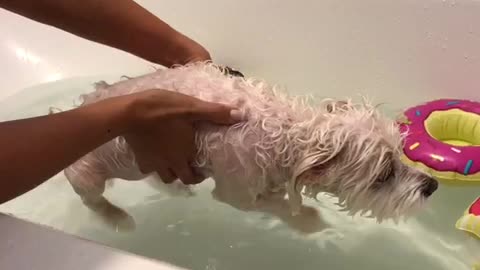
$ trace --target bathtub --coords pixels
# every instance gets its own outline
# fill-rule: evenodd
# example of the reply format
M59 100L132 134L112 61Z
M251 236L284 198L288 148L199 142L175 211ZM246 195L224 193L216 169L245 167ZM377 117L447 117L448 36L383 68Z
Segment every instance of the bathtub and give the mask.
M181 31L202 43L211 53L217 62L238 68L247 75L264 78L280 85L294 93L341 97L362 94L384 103L392 114L417 103L436 98L466 98L477 99L480 64L480 30L480 1L430 0L421 1L363 0L281 1L261 0L229 1L211 0L208 5L199 1L145 1L137 1ZM207 181L198 187L198 196L190 199L172 198L159 194L142 183L117 182L105 195L134 215L138 224L136 232L125 234L108 230L83 206L63 176L59 174L29 193L0 206L0 211L21 219L48 226L111 247L189 269L219 270L224 269L382 269L463 270L480 261L480 241L455 229L455 222L467 207L480 193L480 188L442 186L434 195L427 209L418 216L398 225L391 223L378 224L366 218L352 218L338 212L333 198L324 197L318 202L308 202L319 207L328 227L320 233L306 237L296 234L279 222L260 215L244 213L210 200L211 181ZM0 98L0 119L7 120L45 114L50 106L70 107L78 94L92 90L92 83L102 79L112 82L120 79L121 74L132 76L152 71L151 64L128 54L83 40L55 29L29 21L5 11L0 11L0 52L2 80Z

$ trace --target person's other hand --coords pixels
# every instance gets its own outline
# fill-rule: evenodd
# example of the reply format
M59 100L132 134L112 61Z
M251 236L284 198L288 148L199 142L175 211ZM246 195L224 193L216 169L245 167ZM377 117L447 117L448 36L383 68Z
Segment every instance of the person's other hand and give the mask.
M162 90L150 90L137 94L129 112L133 117L134 126L131 132L125 136L127 142L133 149L139 166L142 173L157 172L164 182L170 183L177 179L186 184L195 184L204 180L202 176L196 175L193 171L191 165L197 153L195 145L195 130L194 123L198 121L208 121L218 124L232 124L242 120L239 112L230 107L224 105L206 102L178 93Z
M184 65L193 62L195 62L211 60L211 57L208 51L201 45L195 41L182 34L178 34L177 43L179 45L177 49L177 53L172 54L177 56L177 60L174 60L176 64Z

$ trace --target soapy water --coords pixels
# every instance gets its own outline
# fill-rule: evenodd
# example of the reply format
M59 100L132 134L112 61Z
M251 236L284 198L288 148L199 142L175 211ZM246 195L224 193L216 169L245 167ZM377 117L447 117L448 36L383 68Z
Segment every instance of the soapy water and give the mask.
M34 190L12 201L0 206L0 211L12 214L20 218L53 227L72 234L114 247L188 268L212 270L229 269L327 269L331 270L350 269L429 269L433 270L470 269L475 262L480 262L480 240L455 229L455 223L465 209L480 193L480 189L473 187L453 187L441 186L433 196L428 208L416 217L397 225L392 222L377 224L374 220L358 217L353 218L338 210L336 199L325 195L320 196L318 202L307 200L307 204L318 207L325 226L324 231L308 236L302 236L292 231L279 221L260 214L242 212L212 200L209 193L213 186L213 181L207 181L196 188L197 196L190 198L172 198L158 192L142 182L117 181L106 193L107 197L130 213L137 222L136 232L128 233L119 233L108 229L82 204L63 175L59 174ZM83 78L64 81L28 89L5 101L0 107L0 120L7 120L45 114L50 106L69 109L78 95L91 87L96 78Z

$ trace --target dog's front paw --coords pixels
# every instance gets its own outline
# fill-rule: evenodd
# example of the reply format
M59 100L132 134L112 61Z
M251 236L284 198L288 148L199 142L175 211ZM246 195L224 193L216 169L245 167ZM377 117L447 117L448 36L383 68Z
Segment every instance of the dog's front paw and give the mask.
M114 205L107 200L103 197L99 197L94 199L88 198L83 198L84 203L88 208L94 212L96 216L100 218L100 220L110 228L115 231L120 232L127 232L134 231L136 226L133 217L129 215L126 211Z
M325 229L327 226L321 217L319 211L312 207L306 206L302 206L298 214L294 216L293 215L286 220L287 225L293 229L303 234L310 234L319 232Z

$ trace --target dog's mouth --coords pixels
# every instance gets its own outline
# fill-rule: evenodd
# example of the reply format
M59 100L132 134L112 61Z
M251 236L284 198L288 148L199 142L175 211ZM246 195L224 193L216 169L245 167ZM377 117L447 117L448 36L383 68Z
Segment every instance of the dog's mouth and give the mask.
M385 220L392 220L396 222L406 219L413 216L419 212L427 201L434 193L438 188L438 182L427 175L415 173L416 174L399 177L405 181L396 180L396 178L386 177L387 181L383 181L374 186L359 186L363 181L349 181L355 184L343 185L342 181L318 181L318 171L313 172L310 170L297 178L297 190L301 191L302 195L309 198L317 199L318 194L323 193L329 194L338 198L338 206L349 215L353 216L357 215L369 218L376 219L379 223Z
M339 200L338 206L350 216L358 216L375 219L379 223L389 220L393 221L397 223L402 220L406 220L416 215L423 207L430 196L434 193L438 186L437 181L425 181L425 184L401 187L395 187L391 186L384 189L367 190L360 192L351 190L338 192L340 194L335 194Z

